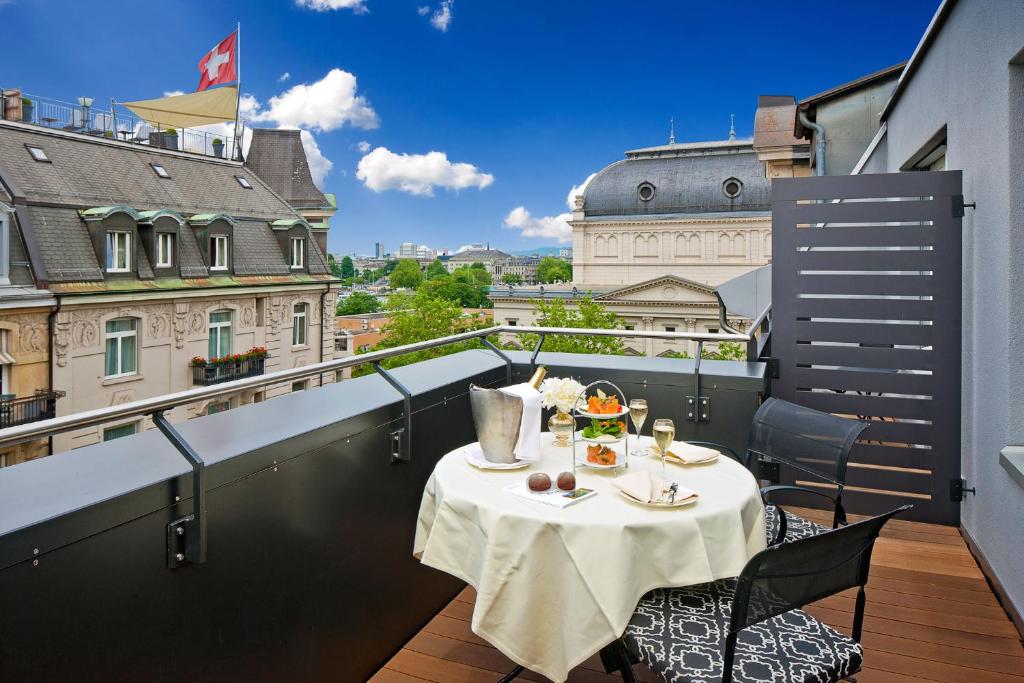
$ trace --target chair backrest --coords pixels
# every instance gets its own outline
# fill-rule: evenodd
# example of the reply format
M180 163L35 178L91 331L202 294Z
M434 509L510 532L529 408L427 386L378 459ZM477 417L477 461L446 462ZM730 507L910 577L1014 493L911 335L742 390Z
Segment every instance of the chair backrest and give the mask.
M858 436L870 425L865 421L841 417L770 397L760 407L753 418L749 438L748 449L750 458L765 456L796 468L833 484L841 485L845 483L846 471L850 450Z
M867 582L872 548L883 526L895 515L910 509L912 505L906 505L881 515L811 537L769 547L756 555L748 562L739 578L731 616L730 633L734 634L745 627L854 587L863 587ZM855 628L858 638L863 609L863 599L859 597Z

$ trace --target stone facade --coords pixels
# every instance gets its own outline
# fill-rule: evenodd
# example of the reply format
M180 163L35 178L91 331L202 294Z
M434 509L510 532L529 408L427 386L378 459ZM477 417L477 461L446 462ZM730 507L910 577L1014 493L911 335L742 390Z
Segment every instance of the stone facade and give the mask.
M0 311L0 332L6 345L5 352L15 361L4 369L4 385L1 393L14 395L19 398L31 397L38 391L48 390L50 386L49 371L49 318L52 307L33 307ZM48 454L48 442L44 439L17 445L0 451L0 466L9 466Z

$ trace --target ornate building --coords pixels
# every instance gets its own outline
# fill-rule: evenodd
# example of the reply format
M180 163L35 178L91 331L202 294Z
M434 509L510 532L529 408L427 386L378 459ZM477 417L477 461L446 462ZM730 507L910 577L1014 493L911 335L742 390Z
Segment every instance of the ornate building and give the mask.
M729 140L661 145L626 152L626 157L597 173L576 198L570 224L573 230L573 294L568 288L514 289L494 287L495 319L523 325L533 323L532 300L540 296L576 298L587 293L620 316L628 329L686 332L718 332L719 325L715 286L771 261L770 187L751 141L736 140L732 132ZM627 339L628 352L651 355L695 350L689 342L653 342ZM742 320L732 324L742 329Z

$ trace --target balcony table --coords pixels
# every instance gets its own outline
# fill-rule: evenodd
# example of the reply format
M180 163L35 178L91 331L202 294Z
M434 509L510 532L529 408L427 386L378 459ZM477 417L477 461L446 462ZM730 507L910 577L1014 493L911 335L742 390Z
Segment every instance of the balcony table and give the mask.
M687 466L667 465L666 476L701 495L695 504L673 509L652 509L627 500L610 484L613 477L639 467L661 474L660 458L630 457L630 469L598 471L577 466L577 485L598 491L597 495L563 509L518 497L501 489L536 472L546 472L553 478L571 468L571 448L555 448L547 431L541 438L541 460L521 470L483 471L470 466L459 449L440 459L424 488L413 551L424 564L456 576L477 589L471 629L517 663L557 682L566 681L569 671L622 634L641 596L653 588L692 585L738 575L750 557L765 548L764 511L754 476L726 455L709 464Z

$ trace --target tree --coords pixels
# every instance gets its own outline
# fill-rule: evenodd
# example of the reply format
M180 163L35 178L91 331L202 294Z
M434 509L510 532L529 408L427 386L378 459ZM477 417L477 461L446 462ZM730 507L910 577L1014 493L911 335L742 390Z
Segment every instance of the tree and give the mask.
M620 329L618 316L590 298L584 298L577 301L574 307L567 306L565 301L561 299L535 301L537 321L537 326L550 327L600 329ZM548 335L545 339L543 350L556 352L624 355L624 345L621 337L601 336ZM537 335L523 335L523 344L528 347L533 347L537 341Z
M476 284L472 277L445 275L446 276L424 281L419 288L419 292L429 299L440 299L456 303L462 307L479 308L489 304L487 287Z
M344 277L342 274L340 266L336 260L333 254L328 254L328 263L329 269L332 275L340 279Z
M340 268L342 278L349 278L355 276L355 269L351 257L347 255L343 257Z
M458 279L468 283L486 287L492 283L492 277L486 270L481 263L479 268L475 264L469 267L463 266L457 268L453 271L452 276Z
M504 284L515 285L522 284L523 280L522 276L514 273L506 273L502 276L501 280Z
M718 343L717 349L710 349L705 347L702 352L702 358L716 360L747 361L747 356L746 349L744 345L738 342L723 341Z
M443 277L448 275L448 271L440 259L436 259L426 268L426 278L429 280L439 277Z
M423 280L423 274L417 261L408 259L404 259L399 261L397 265L391 273L390 278L391 286L395 288L407 288L414 289L418 287Z
M380 310L381 306L380 302L377 297L364 292L360 292L356 291L351 293L345 298L339 301L336 310L336 314L340 316L345 315L356 315L376 312Z
M538 280L542 283L550 283L558 281L564 282L568 282L572 280L572 269L571 264L564 260L553 257L543 257L538 265Z

